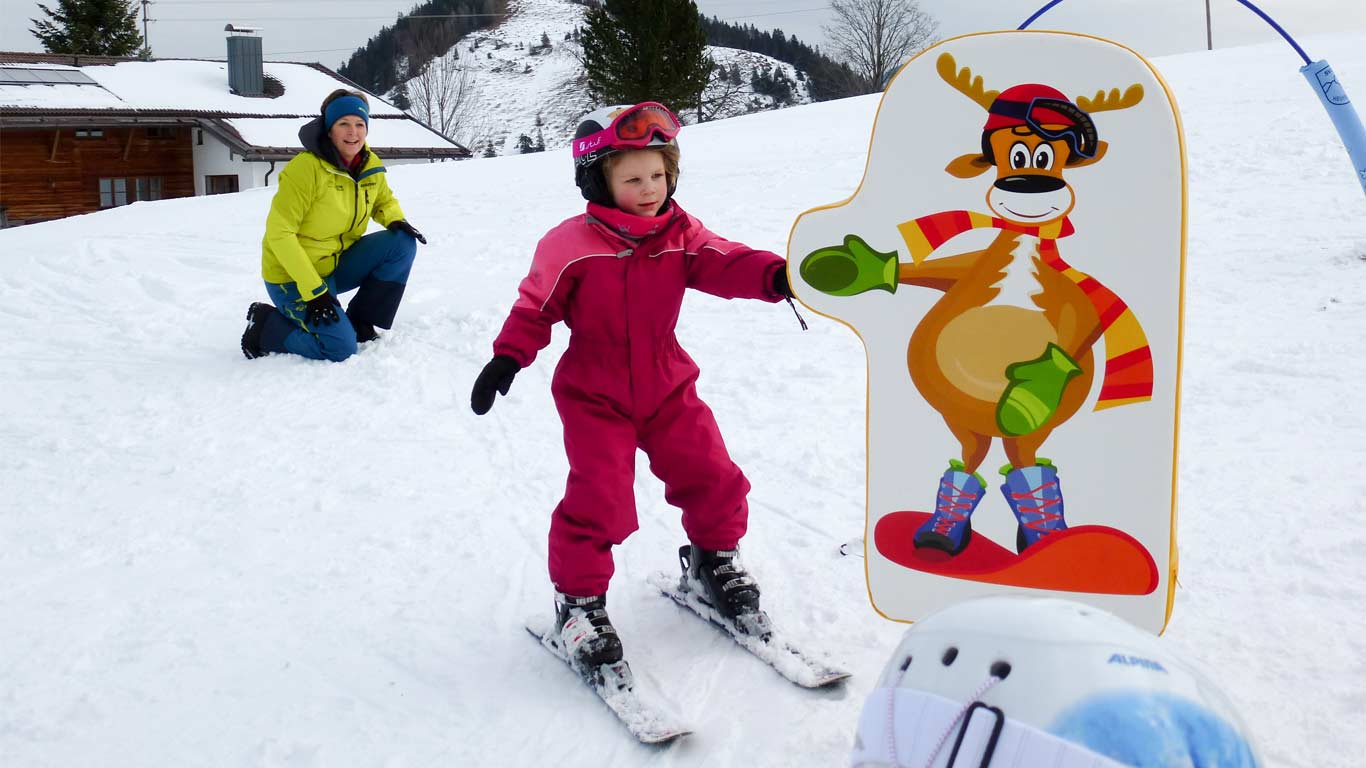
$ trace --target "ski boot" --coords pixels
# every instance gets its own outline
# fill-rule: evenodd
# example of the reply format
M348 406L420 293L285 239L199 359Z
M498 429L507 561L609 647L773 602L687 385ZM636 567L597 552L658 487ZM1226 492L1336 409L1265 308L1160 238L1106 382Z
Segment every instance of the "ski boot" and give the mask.
M573 667L590 682L601 684L602 668L618 664L624 667L622 645L615 629L612 625L605 609L605 595L578 597L556 592L557 628L561 644Z
M681 591L697 593L719 616L741 634L756 637L765 642L772 637L772 627L768 616L759 607L760 592L756 581L746 573L740 562L738 549L728 550L708 550L689 544L679 548L679 557L683 573L680 582Z
M945 471L940 480L934 513L916 531L913 542L916 549L927 548L940 550L952 556L960 553L970 542L972 533L970 518L985 494L985 480L975 472L968 473L964 464L957 460L951 460L949 469Z
M246 317L247 325L241 338L241 349L246 359L253 359L261 357L267 354L261 347L261 339L266 319L270 312L274 311L274 306L265 303L257 302L250 305Z
M1068 528L1064 518L1064 503L1056 470L1049 460L1040 458L1035 466L1017 468L1007 465L1000 470L1006 481L1000 488L1018 522L1016 547L1020 553L1046 536Z

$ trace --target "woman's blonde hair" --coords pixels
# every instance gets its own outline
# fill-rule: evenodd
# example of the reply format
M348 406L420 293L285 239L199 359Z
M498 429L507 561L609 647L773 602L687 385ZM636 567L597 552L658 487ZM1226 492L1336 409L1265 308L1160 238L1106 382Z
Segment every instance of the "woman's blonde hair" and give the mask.
M614 152L606 156L603 160L603 170L605 179L615 164L626 152L635 151L651 151L659 153L663 159L667 181L670 189L676 189L679 176L680 159L681 155L679 148L676 143L671 142L663 147L650 147L637 150L627 150L623 152Z

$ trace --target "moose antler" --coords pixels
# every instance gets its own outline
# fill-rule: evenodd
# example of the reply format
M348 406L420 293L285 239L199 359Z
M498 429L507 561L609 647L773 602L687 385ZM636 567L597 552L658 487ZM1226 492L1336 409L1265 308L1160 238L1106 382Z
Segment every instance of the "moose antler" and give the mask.
M966 67L959 70L952 55L946 52L941 54L936 63L938 74L951 86L956 90L964 94L985 109L989 109L1000 92L995 90L985 90L982 76L973 77L970 69Z
M1089 113L1125 109L1136 105L1143 99L1144 91L1141 84L1136 83L1129 86L1121 96L1118 88L1113 88L1107 93L1103 90L1098 90L1093 100L1083 96L1077 97L1076 104L1083 110Z

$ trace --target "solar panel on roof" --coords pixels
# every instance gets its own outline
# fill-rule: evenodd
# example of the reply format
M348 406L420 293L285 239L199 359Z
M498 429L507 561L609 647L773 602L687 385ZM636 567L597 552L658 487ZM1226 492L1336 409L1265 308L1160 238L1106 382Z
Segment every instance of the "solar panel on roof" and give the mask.
M99 85L94 80L78 70L54 69L37 69L18 67L0 67L0 83L9 84L49 84Z

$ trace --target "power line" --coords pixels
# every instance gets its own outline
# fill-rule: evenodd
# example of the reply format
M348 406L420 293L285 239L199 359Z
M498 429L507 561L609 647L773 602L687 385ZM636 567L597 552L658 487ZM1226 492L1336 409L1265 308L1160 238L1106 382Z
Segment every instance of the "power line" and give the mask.
M274 21L307 21L315 23L325 21L358 21L408 19L498 18L506 18L508 14L415 14L396 17L390 16L336 16L316 17L247 16L235 15L231 18L221 17L177 17L150 19L152 23L163 22L216 22L239 21L269 22ZM828 11L828 6L814 8L798 9L723 17L714 17L724 21L730 21L764 17ZM171 0L160 0L163 4Z
M829 5L816 8L798 9L752 14L738 16L722 17L717 17L724 21L728 21L769 16L783 15L814 12L824 12L829 11Z
M326 52L355 51L359 47L346 47L348 48L328 49L320 49L297 51L267 51L262 55L269 56L275 56L301 54Z
M338 16L316 17L247 16L235 15L231 18L219 17L176 17L155 19L151 21L194 22L258 21L307 21L311 22L338 21L394 20L398 18L417 19L480 18L504 18L508 14L425 14L396 17L392 16Z

